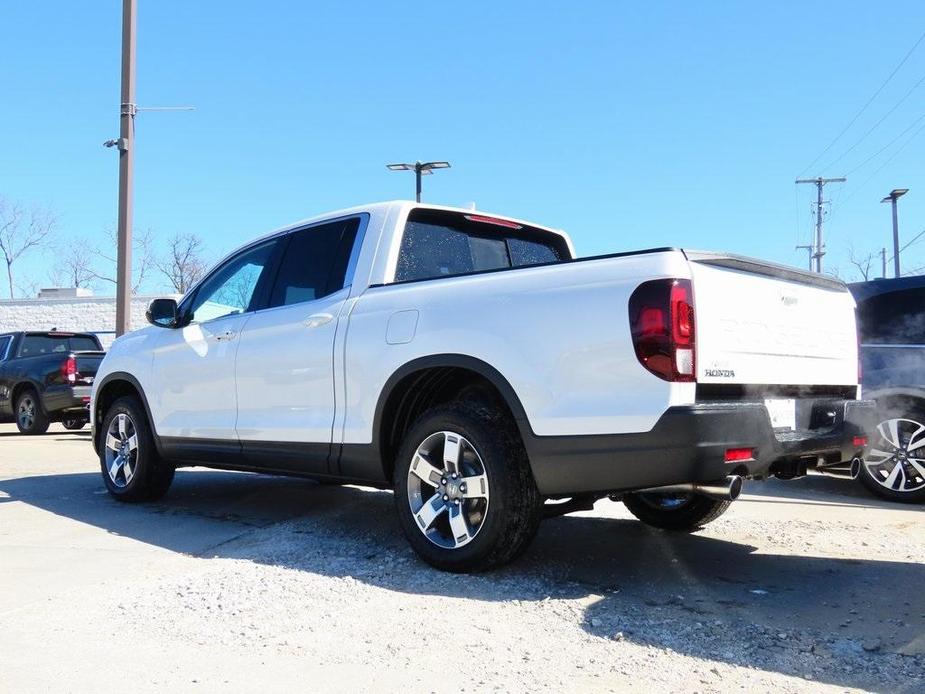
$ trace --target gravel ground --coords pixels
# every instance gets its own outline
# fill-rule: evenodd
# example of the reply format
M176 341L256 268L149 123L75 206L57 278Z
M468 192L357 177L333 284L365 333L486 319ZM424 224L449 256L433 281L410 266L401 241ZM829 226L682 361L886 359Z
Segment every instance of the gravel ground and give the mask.
M231 473L181 471L170 494L162 503L127 507L105 496L84 437L58 433L38 439L0 438L0 568L0 655L0 688L9 691L96 691L131 685L135 690L224 691L290 691L296 687L338 691L459 690L691 691L925 691L925 519L921 508L879 503L850 482L814 478L800 482L753 484L725 516L701 533L679 537L634 522L620 503L599 502L593 511L547 521L525 558L492 574L461 576L439 573L418 561L400 536L389 493L366 489L316 486L311 482Z

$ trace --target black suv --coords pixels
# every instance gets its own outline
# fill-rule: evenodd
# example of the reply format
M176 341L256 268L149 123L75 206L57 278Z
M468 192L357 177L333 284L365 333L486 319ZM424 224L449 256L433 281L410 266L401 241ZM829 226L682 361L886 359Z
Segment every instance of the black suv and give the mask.
M883 279L848 285L857 302L861 349L862 381L864 397L877 400L880 424L872 434L869 449L859 476L867 488L879 496L899 501L918 502L925 501L925 275L892 279Z

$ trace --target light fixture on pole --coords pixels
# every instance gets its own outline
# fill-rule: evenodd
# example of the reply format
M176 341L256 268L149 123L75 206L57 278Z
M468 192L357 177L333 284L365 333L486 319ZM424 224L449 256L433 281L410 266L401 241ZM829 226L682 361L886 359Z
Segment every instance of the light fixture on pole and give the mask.
M431 175L434 169L443 169L450 168L449 162L445 161L440 161L422 162L418 161L413 163L402 163L388 164L387 168L392 171L404 171L406 170L415 172L416 193L416 201L421 203L421 198L422 184L421 179L423 175Z
M899 236L898 224L897 199L907 193L909 189L893 189L890 194L881 200L881 203L891 202L892 208L893 236L894 255L893 257L894 263L894 272L896 278L900 277L900 259Z

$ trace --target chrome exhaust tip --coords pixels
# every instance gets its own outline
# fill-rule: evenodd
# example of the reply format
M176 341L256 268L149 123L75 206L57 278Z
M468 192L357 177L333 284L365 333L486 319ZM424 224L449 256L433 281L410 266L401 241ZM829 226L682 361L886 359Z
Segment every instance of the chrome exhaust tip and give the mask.
M844 479L856 480L860 473L862 462L860 457L854 457L851 461L839 463L832 465L808 469L808 473Z
M740 497L744 484L744 477L737 475L731 475L722 480L710 483L686 483L638 490L638 493L696 493L716 500L733 501Z

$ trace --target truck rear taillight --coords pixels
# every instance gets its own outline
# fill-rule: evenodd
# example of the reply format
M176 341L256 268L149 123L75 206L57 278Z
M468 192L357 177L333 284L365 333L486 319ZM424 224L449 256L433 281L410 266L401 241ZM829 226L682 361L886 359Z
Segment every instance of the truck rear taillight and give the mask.
M664 380L676 382L695 382L695 327L692 286L689 279L666 279L645 282L634 291L629 301L630 323L633 342L637 357L644 367Z
M62 365L61 370L62 376L67 383L72 384L76 383L78 373L77 370L76 358L73 356L69 356Z

